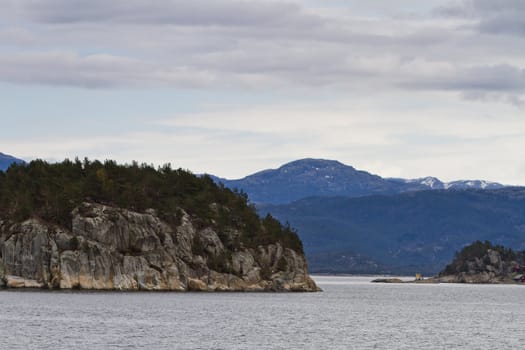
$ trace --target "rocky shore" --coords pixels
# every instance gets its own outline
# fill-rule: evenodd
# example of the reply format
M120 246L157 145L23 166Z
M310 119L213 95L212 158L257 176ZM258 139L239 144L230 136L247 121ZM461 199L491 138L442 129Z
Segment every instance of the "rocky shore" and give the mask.
M304 256L277 243L250 249L242 247L233 251L226 248L228 240L235 240L239 233L233 229L221 234L222 240L212 228L202 228L195 224L190 216L181 209L179 225L168 224L161 219L153 209L143 213L92 203L83 203L72 212L72 225L70 230L33 218L20 222L0 221L0 286L7 288L29 288L107 290L220 291L291 291L310 292L320 290L308 275Z

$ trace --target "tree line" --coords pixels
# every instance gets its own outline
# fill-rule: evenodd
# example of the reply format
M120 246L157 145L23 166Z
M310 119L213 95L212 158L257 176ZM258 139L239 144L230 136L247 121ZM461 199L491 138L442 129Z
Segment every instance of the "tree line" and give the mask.
M182 209L192 216L195 222L202 227L214 227L221 237L227 229L235 229L242 233L237 241L230 244L235 246L242 244L247 247L255 247L272 243L280 242L286 247L303 252L302 244L295 231L288 225L282 225L274 218L269 215L262 219L257 215L254 206L250 204L245 193L228 189L222 185L218 185L207 175L197 176L186 170L172 168L170 163L160 167L134 162L127 164L118 164L112 160L100 161L79 158L52 164L42 160L36 160L24 165L14 164L5 172L0 171L0 217L16 221L20 221L34 217L71 229L71 211L84 201L110 205L143 213L148 208L154 208L161 218L174 225L180 221Z

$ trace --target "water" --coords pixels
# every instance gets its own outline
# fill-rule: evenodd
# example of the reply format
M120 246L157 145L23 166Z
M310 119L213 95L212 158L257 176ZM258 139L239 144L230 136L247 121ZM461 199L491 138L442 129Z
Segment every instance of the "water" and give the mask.
M359 277L315 277L325 292L304 294L200 293L135 293L0 291L0 349L518 349L525 343L525 305L523 301L525 286L505 285L405 285L368 283L373 278Z

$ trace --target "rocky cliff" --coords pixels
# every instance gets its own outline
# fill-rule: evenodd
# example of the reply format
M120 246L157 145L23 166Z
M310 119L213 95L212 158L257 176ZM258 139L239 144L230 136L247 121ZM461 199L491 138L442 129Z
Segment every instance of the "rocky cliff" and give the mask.
M153 208L142 213L94 203L82 203L71 212L72 224L70 230L32 217L19 223L6 219L0 221L0 286L14 288L22 287L59 289L134 290L211 291L318 291L317 287L308 275L304 256L289 248L285 248L278 242L253 248L240 247L235 249L226 248L240 233L233 228L219 234L215 229L196 224L191 216L180 209L177 224L164 222Z

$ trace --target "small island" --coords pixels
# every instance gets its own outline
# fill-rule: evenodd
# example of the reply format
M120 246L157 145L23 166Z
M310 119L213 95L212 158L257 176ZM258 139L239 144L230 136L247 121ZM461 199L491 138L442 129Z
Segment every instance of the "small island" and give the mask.
M419 277L412 281L404 281L398 278L379 278L371 281L377 283L464 283L487 284L520 284L525 283L525 252L516 252L511 249L498 245L494 245L487 241L476 241L455 254L453 261L441 272L436 276L424 279Z
M491 284L514 283L522 283L525 279L525 256L524 252L515 252L514 250L498 245L494 245L487 241L483 242L477 241L457 252L452 262L437 276L434 279L440 282L465 283L487 283Z
M173 170L169 165L159 168L143 164L119 165L112 161L77 160L53 164L38 160L25 165L13 165L5 172L0 171L0 288L21 288L110 290L207 291L299 291L310 292L320 290L309 276L301 242L294 230L281 224L269 215L261 219L249 203L246 195L217 185L207 176L196 176L182 169Z

